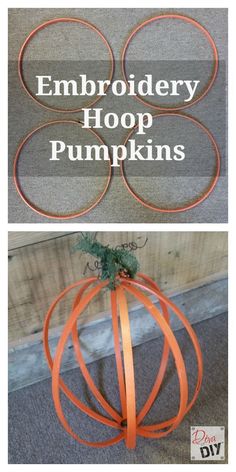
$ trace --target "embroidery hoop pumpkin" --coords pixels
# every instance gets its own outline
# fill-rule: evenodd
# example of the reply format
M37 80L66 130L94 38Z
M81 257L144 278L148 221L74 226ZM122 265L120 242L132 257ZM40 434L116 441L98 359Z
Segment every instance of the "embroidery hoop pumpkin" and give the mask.
M201 387L203 372L202 354L197 337L190 323L180 309L162 293L157 284L149 277L141 272L137 273L135 278L130 278L126 270L116 276L114 285L110 292L111 313L114 342L114 349L119 389L121 412L116 411L104 397L95 384L86 366L81 350L77 327L77 321L87 306L105 287L109 287L110 279L102 280L98 277L91 277L79 280L61 292L52 303L46 315L44 327L44 349L48 364L52 374L52 394L56 413L63 427L77 441L82 444L94 447L106 447L125 440L126 447L130 449L135 448L137 436L152 438L159 438L164 437L175 430L195 403ZM133 356L128 306L126 296L129 292L143 305L159 326L164 336L164 344L160 366L150 393L140 411L136 412L135 382ZM170 351L172 351L178 375L180 391L179 409L177 415L162 422L149 425L142 425L143 420L153 404L160 390L167 366ZM71 334L76 358L84 379L94 396L108 415L106 417L86 405L72 392L60 377L61 362L66 343ZM83 439L74 432L67 421L63 412L60 396L60 390L78 408L95 420L116 430L118 434L114 437L100 442L93 442ZM178 343L169 323L169 308L182 323L190 338L195 351L198 370L197 381L192 399L188 400L188 380L184 360ZM59 340L54 358L52 358L49 346L49 327L51 318L58 303L74 288L79 288L73 303L73 307ZM161 309L157 308L150 295L154 296L160 305ZM122 352L120 346L120 336L122 343Z

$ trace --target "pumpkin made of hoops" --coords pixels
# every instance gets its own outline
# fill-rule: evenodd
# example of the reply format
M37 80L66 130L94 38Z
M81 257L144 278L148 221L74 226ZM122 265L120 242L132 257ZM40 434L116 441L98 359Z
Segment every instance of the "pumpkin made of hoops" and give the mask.
M100 258L102 270L101 277L89 277L78 281L63 290L52 303L46 316L44 327L44 347L47 360L52 376L52 394L56 412L61 424L70 435L80 443L94 447L104 447L112 445L124 440L127 448L135 448L137 435L148 438L160 438L166 436L176 429L195 402L198 396L202 381L203 368L201 351L197 337L188 320L177 306L162 293L155 281L146 275L138 271L138 261L128 250L105 247L88 236L83 236L79 242L76 248ZM110 303L115 357L121 409L119 412L112 407L95 384L86 366L81 350L80 341L77 328L77 321L87 306L104 288L110 289ZM136 300L144 306L159 326L164 336L164 343L162 357L158 372L150 393L141 409L137 412L136 403L135 381L133 355L127 299L127 294L131 294ZM170 350L173 354L179 382L180 392L178 413L162 422L148 425L143 424L145 417L155 401L160 390L167 366ZM72 392L60 377L61 361L69 335L72 339L75 355L85 381L96 399L106 412L107 416L102 415L88 406ZM93 442L83 439L74 432L68 423L63 412L60 396L61 390L75 406L95 420L114 429L116 433L113 438L98 442ZM169 323L169 309L181 321L189 336L195 350L198 370L197 381L192 399L188 399L188 381L185 364L180 347ZM65 295L77 286L78 291L74 300L72 310L61 334L54 357L50 353L48 336L50 320L55 308ZM160 309L154 303L159 301Z

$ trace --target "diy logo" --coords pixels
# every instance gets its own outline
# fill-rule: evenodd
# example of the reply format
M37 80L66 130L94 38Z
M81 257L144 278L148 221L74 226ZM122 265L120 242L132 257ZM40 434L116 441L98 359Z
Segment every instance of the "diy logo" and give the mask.
M212 460L210 461L219 460L224 460L225 456L225 438L224 440L225 431L223 426L192 426L190 436L191 444L191 460Z

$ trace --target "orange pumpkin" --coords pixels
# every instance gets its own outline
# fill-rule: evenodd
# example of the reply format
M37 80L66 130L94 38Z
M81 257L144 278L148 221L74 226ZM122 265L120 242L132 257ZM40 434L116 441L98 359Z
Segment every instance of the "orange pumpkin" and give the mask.
M128 449L135 448L137 435L149 438L162 438L177 428L196 400L201 386L203 370L202 357L201 351L197 337L189 322L179 308L161 292L157 284L145 274L137 273L137 278L131 278L124 274L117 276L117 283L110 292L112 325L113 329L115 357L116 363L121 408L121 412L116 411L103 396L96 386L87 368L82 355L77 328L77 321L83 311L95 296L99 294L103 288L109 286L109 280L101 281L97 276L83 279L66 288L53 302L46 316L44 328L44 347L46 356L52 375L52 393L56 412L61 423L67 432L78 442L88 446L99 447L110 446L124 439ZM140 411L136 412L135 384L132 343L131 341L129 315L126 294L131 293L138 302L143 304L146 309L158 324L164 336L164 345L160 367L149 396ZM170 349L174 357L180 388L179 409L177 415L158 424L143 425L143 420L153 404L159 392L166 371ZM71 334L76 357L82 374L93 394L109 416L107 418L86 405L70 390L60 377L61 362L66 343ZM61 390L75 406L95 420L114 428L117 432L116 437L100 442L91 442L81 438L72 430L64 415L60 399ZM188 382L185 365L182 354L174 333L169 324L169 308L179 318L190 336L196 355L198 370L198 378L192 399L188 400ZM50 352L48 340L48 332L51 317L56 306L65 295L75 287L80 287L73 304L73 308L63 330L53 360ZM155 296L161 307L161 311L156 307L149 295ZM122 349L121 351L119 340L120 335L122 342Z

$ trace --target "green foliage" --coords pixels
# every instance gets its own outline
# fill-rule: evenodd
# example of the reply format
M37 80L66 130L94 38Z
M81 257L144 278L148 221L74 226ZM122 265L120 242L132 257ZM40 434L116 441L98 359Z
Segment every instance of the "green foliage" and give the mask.
M122 248L110 248L109 246L105 246L100 243L94 238L89 233L85 234L82 233L76 245L74 246L73 251L79 250L83 252L91 255L95 257L100 260L101 266L101 280L105 280L109 279L109 288L113 290L118 282L117 277L118 275L122 275L127 277L134 278L136 274L139 269L139 264L135 256L131 252L126 250Z

